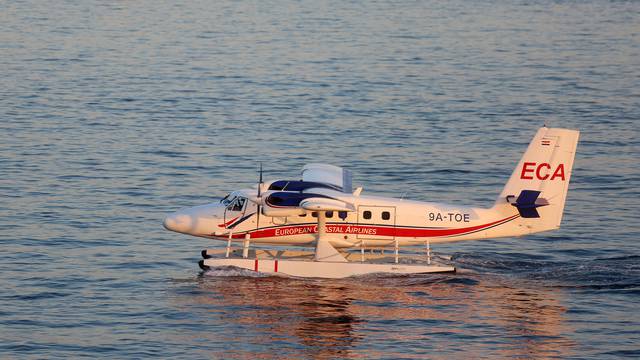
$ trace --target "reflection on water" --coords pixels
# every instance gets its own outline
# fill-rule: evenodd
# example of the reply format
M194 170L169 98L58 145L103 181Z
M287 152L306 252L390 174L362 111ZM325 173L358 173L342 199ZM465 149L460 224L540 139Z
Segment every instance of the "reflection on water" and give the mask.
M193 281L180 282L172 304L182 311L202 311L201 317L209 324L201 331L195 329L189 335L189 342L227 343L225 348L213 347L214 357L229 356L240 358L254 358L256 353L271 354L266 357L297 356L320 358L369 358L373 357L408 358L467 356L538 358L570 355L574 344L567 336L571 331L565 322L560 290L532 287L524 288L505 278L467 274L408 277L383 277L377 276L335 280L309 280L268 277L213 276L205 273ZM221 333L209 331L213 328L225 329ZM227 325L235 323L236 329Z

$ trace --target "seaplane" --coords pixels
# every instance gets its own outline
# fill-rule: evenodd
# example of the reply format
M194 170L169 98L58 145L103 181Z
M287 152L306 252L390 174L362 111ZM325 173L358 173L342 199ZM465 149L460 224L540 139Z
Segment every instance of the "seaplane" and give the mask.
M482 208L465 207L376 196L363 194L363 187L352 187L352 173L344 168L327 164L309 164L303 167L300 178L264 181L261 167L257 186L232 192L216 202L183 209L167 216L162 223L167 230L198 237L226 241L226 247L202 250L201 269L232 267L268 274L298 277L339 278L377 273L394 274L453 272L457 270L445 261L435 261L431 251L431 244L520 236L558 229L561 223L579 135L577 130L545 127L538 130L498 197L490 207ZM404 251L411 248L420 250L416 253L405 256Z

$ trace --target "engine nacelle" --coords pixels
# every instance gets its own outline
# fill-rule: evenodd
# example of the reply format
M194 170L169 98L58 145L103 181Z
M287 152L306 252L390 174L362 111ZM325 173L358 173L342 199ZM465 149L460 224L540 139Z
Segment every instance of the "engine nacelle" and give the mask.
M300 207L300 202L308 198L322 195L309 194L298 192L291 192L281 191L279 192L273 192L266 196L263 206L262 213L267 216L276 217L298 216L306 213L306 210Z
M273 217L280 217L297 216L304 215L307 211L299 207L283 207L277 208L266 205L262 206L262 214L266 216Z

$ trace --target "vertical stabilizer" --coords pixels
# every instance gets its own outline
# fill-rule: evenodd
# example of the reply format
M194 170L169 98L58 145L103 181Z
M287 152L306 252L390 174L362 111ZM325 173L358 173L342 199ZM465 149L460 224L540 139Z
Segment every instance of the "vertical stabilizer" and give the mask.
M575 155L579 134L576 130L543 127L539 129L518 164L505 187L496 201L494 209L500 211L517 208L521 216L518 222L520 227L527 228L521 233L531 233L555 229L559 227L561 222Z

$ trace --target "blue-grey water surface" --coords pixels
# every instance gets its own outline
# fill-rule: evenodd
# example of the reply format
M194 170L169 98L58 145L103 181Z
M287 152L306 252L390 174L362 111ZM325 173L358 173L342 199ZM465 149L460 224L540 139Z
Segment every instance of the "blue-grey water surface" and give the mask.
M0 358L8 358L520 358L640 358L640 171L640 1L467 1L378 2L339 1L315 2L16 1L0 3ZM313 280L242 276L231 271L202 272L196 267L200 249L221 244L164 231L162 217L178 208L210 202L229 191L255 184L258 159L264 162L268 178L294 178L306 162L326 162L350 168L368 193L480 206L491 205L537 128L545 124L582 130L562 229L529 237L440 245L435 250L452 256L460 272L450 275Z

